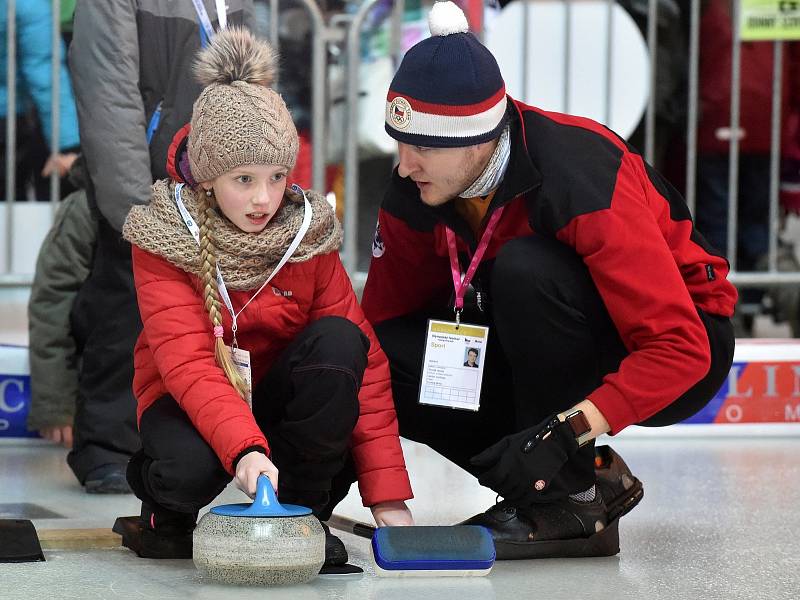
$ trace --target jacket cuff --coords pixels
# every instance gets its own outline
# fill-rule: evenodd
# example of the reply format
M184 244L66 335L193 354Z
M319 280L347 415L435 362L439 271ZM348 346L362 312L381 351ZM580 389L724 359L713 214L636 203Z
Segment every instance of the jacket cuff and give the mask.
M367 472L359 476L358 485L364 507L370 507L382 502L397 501L403 501L413 498L413 494L407 472L404 467L392 467Z
M59 150L59 154L67 154L69 153L80 154L81 149L79 145L69 145L71 146L60 148Z
M253 451L261 453L268 457L267 449L259 445L255 445L253 446L249 446L240 452L232 462L232 471L235 473L238 463L245 455Z
M74 427L74 415L65 414L61 415L53 414L29 416L26 421L26 427L28 431L39 431L44 428L65 426L69 425Z
M608 423L610 428L609 435L615 435L628 426L639 422L640 419L634 408L626 398L610 385L604 383L587 397L598 409L605 418Z

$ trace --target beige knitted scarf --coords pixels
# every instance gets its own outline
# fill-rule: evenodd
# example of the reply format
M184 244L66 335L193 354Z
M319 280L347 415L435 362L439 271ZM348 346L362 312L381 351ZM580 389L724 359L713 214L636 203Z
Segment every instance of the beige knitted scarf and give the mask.
M255 234L242 231L216 211L207 228L213 233L217 261L227 287L232 290L249 290L257 288L268 278L294 238L302 223L304 212L302 197L298 201L288 195L283 204L262 232ZM123 237L134 245L164 258L184 271L202 277L199 246L181 218L174 197L175 183L165 179L154 183L151 201L148 205L137 205L130 210L123 228ZM289 262L303 262L315 256L329 253L338 249L342 240L341 227L330 205L319 193L307 190L306 194L313 208L313 215L309 229ZM199 193L186 186L181 190L181 198L192 218L198 220L201 203Z

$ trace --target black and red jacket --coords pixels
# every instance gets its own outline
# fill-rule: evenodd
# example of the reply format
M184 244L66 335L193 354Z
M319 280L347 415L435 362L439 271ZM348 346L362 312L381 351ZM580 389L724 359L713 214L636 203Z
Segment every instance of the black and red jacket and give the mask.
M602 411L614 434L629 425L643 421L674 401L705 376L710 368L709 342L697 308L714 315L731 317L737 297L736 289L727 279L729 264L694 228L688 208L680 194L619 137L605 127L589 119L545 111L510 100L511 157L505 177L493 197L479 235L495 208L506 205L479 270L489 268L505 241L534 234L552 237L573 248L582 258L630 355L587 397ZM476 238L450 202L435 208L422 204L415 182L402 178L395 172L379 213L380 252L374 252L361 306L372 324L414 312L442 310L453 292L444 225L454 230L463 266L476 247Z

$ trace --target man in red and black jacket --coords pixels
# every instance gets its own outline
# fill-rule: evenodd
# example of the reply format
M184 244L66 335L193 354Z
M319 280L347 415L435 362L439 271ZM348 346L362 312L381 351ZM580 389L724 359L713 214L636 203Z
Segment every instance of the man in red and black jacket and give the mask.
M401 435L426 444L473 474L505 500L466 522L487 526L494 535L499 558L605 555L618 553L617 519L641 500L642 485L608 447L594 449L594 438L603 433L615 434L630 425L663 426L684 420L705 406L726 379L733 355L734 337L730 320L738 294L727 277L728 262L694 229L689 211L679 193L616 134L588 119L543 111L508 98L495 58L468 31L463 14L451 3L441 2L431 11L431 36L408 51L392 83L387 100L386 131L399 142L399 160L381 209L362 306L389 358ZM467 290L460 321L489 325L479 411L469 412L418 403L428 318L454 319L454 262L465 272L473 259L479 264Z

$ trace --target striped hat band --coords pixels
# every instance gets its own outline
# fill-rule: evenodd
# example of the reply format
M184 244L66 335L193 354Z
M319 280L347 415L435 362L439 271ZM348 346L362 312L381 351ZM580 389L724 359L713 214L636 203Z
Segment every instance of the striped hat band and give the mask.
M400 142L429 147L461 147L483 143L499 136L505 123L507 100L504 86L496 94L479 103L468 105L449 105L428 103L390 90L386 104L385 127L388 134Z

